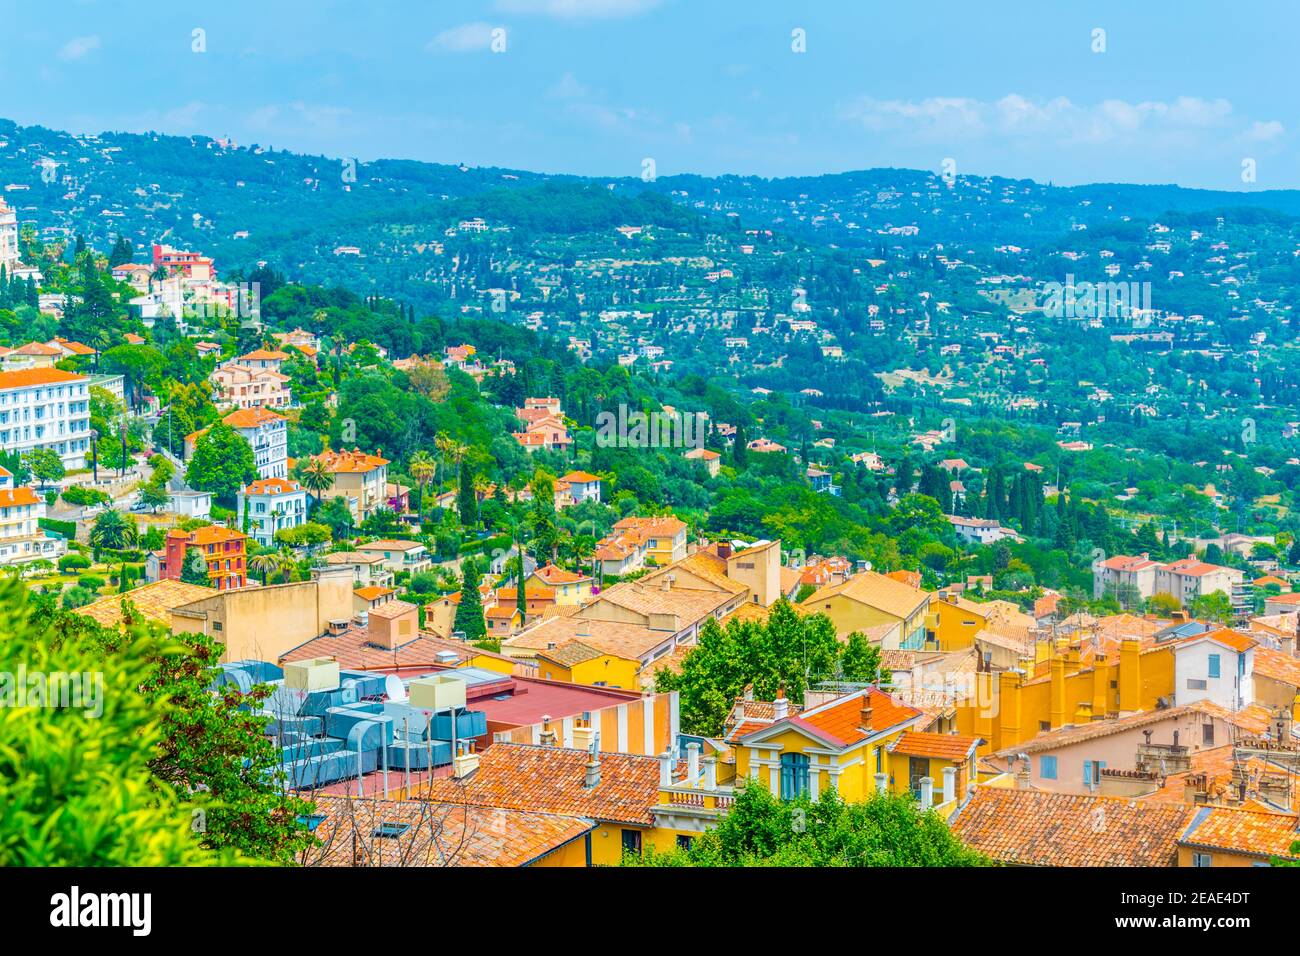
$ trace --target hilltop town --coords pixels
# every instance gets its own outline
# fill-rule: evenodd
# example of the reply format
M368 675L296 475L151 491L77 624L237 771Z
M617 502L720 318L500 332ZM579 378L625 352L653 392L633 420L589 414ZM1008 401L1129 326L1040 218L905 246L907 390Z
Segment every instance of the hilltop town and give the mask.
M533 178L496 189L488 170L411 232L375 221L322 250L243 255L261 226L145 178L125 191L122 151L197 150L252 170L272 154L217 141L79 137L8 127L0 155L0 335L0 599L28 642L133 671L141 687L183 682L191 714L253 769L236 783L206 774L182 748L165 754L179 806L213 807L203 838L173 849L313 865L551 866L796 864L1218 866L1298 861L1300 529L1294 516L1298 453L1290 291L1299 231L1284 213L1107 207L1031 184L933 177L850 196L823 183L784 199L731 182L591 186ZM792 831L785 855L756 856L738 827L812 805L849 831L883 807L907 820L907 841L831 852ZM975 206L995 224L1000 202L1031 205L1043 216L980 245L949 211L933 231L915 220L938 202ZM180 642L194 671L179 675L165 656L130 663L125 638ZM415 268L419 286L379 285L378 260ZM190 227L165 226L145 209L195 210ZM102 170L76 173L69 150L95 152ZM274 153L281 167L320 161Z

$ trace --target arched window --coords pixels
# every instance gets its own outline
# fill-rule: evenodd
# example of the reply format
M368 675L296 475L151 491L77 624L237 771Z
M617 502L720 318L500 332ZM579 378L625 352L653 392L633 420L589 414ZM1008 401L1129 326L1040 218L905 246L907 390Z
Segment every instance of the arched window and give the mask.
M790 800L809 792L809 756L799 753L787 753L780 756L781 788L781 799Z

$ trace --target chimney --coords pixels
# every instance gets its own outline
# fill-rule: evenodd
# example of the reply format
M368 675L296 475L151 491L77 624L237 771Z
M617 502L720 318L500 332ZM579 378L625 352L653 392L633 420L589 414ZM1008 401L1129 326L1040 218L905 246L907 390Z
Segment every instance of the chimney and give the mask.
M712 791L717 789L717 756L711 755L704 758L703 762L704 774L703 788L707 790Z
M1293 715L1290 707L1281 706L1274 721L1274 730L1277 741L1281 743L1290 743L1292 733Z
M453 776L457 779L462 779L468 776L479 768L479 756L474 750L473 740L458 741L457 747L458 752L453 761Z
M922 811L930 810L933 805L933 779L927 776L921 778L919 782L920 788L920 807Z
M1028 790L1031 786L1031 769L1030 762L1027 756L1022 755L1015 776L1015 789L1020 790Z
M743 700L751 702L754 700L754 688L752 683L750 683L745 686L743 693Z
M956 767L949 766L943 769L943 803L952 803L956 798Z
M328 622L327 629L328 634L332 636L337 636L342 634L348 629L348 620L333 619Z
M590 789L599 785L601 780L600 762L598 756L598 747L594 741L590 752L590 757L585 769L584 787Z
M662 589L665 593L671 591L672 586L675 581L675 575L670 573L664 575Z
M700 743L693 741L687 744L687 784L693 787L698 785L699 777Z
M719 540L717 547L717 552L718 556L724 559L730 558L732 554L732 548L730 540Z
M1296 638L1295 634L1285 634L1280 637L1281 652L1288 657L1296 657Z
M778 721L784 719L788 716L788 702L784 693L784 687L782 684L778 690L777 696L774 702L774 720Z
M870 696L869 691L863 693L862 704L860 711L860 725L863 730L870 731L872 727L873 709L870 702Z
M672 777L674 762L672 752L668 750L659 755L660 769L660 788L672 787Z
M550 715L542 715L542 728L539 735L541 746L552 747L556 746L556 735L554 731L551 727L551 719Z
M877 772L874 776L875 789L877 793L882 793L886 792L888 785L888 777L886 773L882 772Z

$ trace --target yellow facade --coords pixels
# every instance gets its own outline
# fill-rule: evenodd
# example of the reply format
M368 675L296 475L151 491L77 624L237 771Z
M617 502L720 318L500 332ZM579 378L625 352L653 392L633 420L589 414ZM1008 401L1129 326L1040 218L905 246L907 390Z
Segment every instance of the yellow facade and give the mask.
M938 645L938 650L945 652L961 651L973 646L975 635L988 624L988 614L975 603L959 599L934 601L927 619L927 631L931 632Z
M980 753L991 753L1011 747L1046 731L1156 708L1159 699L1174 697L1174 656L1172 646L1143 649L1137 640L1123 640L1118 655L1097 652L1084 668L1079 645L1050 646L1042 663L1024 662L1023 672L1013 671L977 675L973 696L957 706L957 733L977 736L986 741Z
M537 655L539 675L542 679L589 685L635 690L638 686L637 676L640 665L637 661L612 655L604 654L589 660L569 665L552 660L543 653Z

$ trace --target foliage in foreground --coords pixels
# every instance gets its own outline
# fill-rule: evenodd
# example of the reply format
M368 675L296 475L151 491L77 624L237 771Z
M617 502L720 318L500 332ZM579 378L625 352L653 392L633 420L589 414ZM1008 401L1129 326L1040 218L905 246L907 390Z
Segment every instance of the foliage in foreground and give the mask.
M662 853L648 849L643 857L626 855L624 866L703 867L786 867L841 866L886 867L908 866L935 867L991 865L986 857L960 843L937 812L922 812L911 797L887 794L848 804L834 791L825 791L816 802L805 796L793 801L779 801L765 786L745 783L739 790L733 807L718 825L695 840L690 849Z

